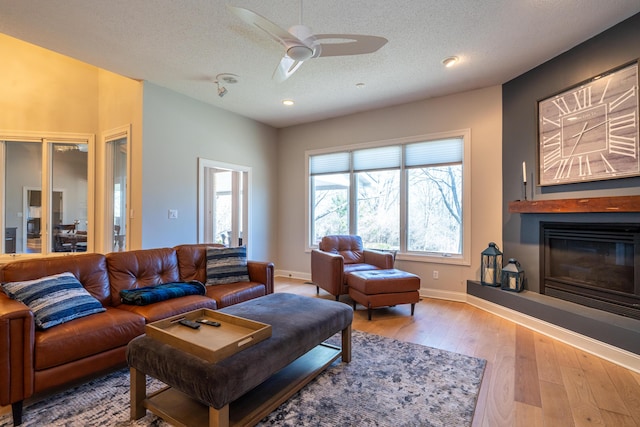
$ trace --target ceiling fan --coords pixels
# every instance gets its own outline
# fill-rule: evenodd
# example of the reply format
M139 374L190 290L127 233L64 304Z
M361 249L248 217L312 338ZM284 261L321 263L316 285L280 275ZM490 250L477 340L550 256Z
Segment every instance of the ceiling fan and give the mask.
M244 22L263 31L275 41L285 47L285 53L273 75L274 80L281 82L288 78L307 60L320 57L357 55L362 54L372 53L378 50L387 43L387 39L376 36L353 34L313 34L310 28L301 24L292 26L288 31L282 28L260 15L248 9L227 5L228 10ZM302 0L300 6L300 22L302 22Z

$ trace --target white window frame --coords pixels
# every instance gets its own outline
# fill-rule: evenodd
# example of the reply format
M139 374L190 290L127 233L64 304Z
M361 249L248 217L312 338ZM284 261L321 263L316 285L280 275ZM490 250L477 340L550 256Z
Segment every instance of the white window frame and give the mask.
M125 228L125 248L130 248L131 236L131 211L132 207L131 200L131 155L132 151L131 132L131 124L104 131L102 137L102 144L104 152L105 174L105 190L104 199L105 207L104 209L105 215L102 228L104 239L102 246L105 253L113 252L113 212L114 208L113 203L113 154L109 148L109 143L126 137L127 160L126 163L126 181L127 185L125 198L126 202L127 225Z
M33 258L47 256L59 256L65 253L51 251L51 243L52 237L49 232L51 224L50 199L52 189L51 162L53 145L59 143L86 144L88 148L87 165L87 218L89 222L87 226L87 252L94 252L95 226L95 173L95 135L91 134L35 131L10 131L0 130L0 141L15 142L29 142L42 145L42 178L41 182L42 200L42 213L41 224L42 238L41 242L42 252L32 254L25 253L13 254L4 254L4 238L2 242L2 254L0 254L0 260L20 258ZM5 184L3 176L0 187L0 199L2 208L0 215L0 229L5 230ZM0 143L0 165L4 174L5 155L5 145Z
M464 129L419 135L403 138L394 139L305 151L305 177L306 181L305 190L305 246L309 252L318 245L311 241L312 220L311 215L311 179L309 167L311 156L393 145L404 145L408 144L454 138L462 138L463 142L462 165L462 202L463 206L462 223L462 236L463 242L461 254L439 254L424 252L398 252L395 257L399 260L471 266L471 132L469 128ZM406 200L405 177L401 177L401 196L400 239L401 247L406 247ZM353 197L350 197L350 227L354 226L353 219ZM355 173L352 169L350 173L353 182ZM402 173L407 172L403 168ZM350 190L351 195L354 190Z

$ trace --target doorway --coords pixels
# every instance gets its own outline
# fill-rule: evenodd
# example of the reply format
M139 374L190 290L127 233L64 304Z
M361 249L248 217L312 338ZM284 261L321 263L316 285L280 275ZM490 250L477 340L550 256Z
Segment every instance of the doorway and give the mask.
M200 243L216 243L230 247L248 245L248 207L250 180L250 168L248 167L217 162L205 159L199 159L199 227L198 234Z

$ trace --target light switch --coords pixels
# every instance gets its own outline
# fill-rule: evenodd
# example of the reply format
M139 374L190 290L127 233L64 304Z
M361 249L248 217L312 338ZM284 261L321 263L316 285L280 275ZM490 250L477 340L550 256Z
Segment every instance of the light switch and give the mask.
M171 219L177 219L178 217L178 210L176 209L169 209L168 214L168 218Z

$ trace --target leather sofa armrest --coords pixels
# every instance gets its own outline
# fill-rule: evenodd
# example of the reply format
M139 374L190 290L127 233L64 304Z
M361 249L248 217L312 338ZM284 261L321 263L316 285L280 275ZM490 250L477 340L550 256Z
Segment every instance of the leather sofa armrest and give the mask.
M342 288L344 285L344 259L341 255L314 249L311 251L311 270L312 282L316 285L334 295L339 295L343 293Z
M394 269L394 261L393 254L386 252L378 251L376 250L366 249L363 251L364 257L364 263L368 264L373 265L381 269Z
M32 395L34 391L34 344L35 326L33 314L26 305L11 299L0 291L0 405L6 405L24 400Z
M274 293L274 264L270 262L247 261L247 265L250 279L253 282L263 283L266 288L266 293L269 294Z

